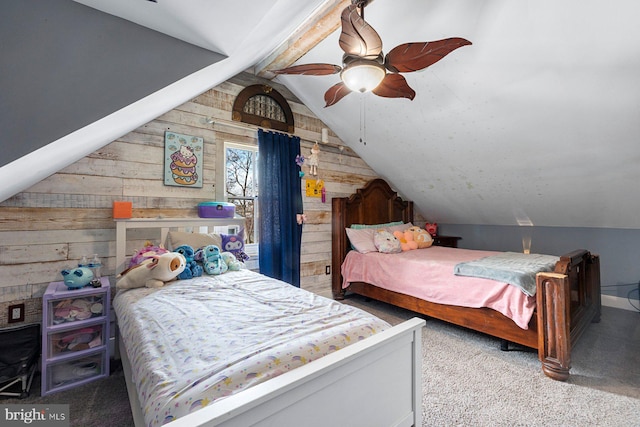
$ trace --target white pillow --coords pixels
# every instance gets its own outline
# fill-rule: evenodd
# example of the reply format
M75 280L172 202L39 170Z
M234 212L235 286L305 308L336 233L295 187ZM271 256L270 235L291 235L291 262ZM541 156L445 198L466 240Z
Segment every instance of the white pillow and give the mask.
M378 251L374 243L374 235L377 230L372 228L359 229L345 228L346 232L350 242L352 246L356 250L361 253L376 252Z

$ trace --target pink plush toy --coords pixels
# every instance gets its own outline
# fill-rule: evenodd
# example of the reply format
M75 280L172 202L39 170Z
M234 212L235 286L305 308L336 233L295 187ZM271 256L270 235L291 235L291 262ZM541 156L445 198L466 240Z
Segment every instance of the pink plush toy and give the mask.
M407 229L403 232L399 231L395 231L393 234L400 242L402 251L406 251L418 249L418 243L414 241L413 233Z
M143 262L155 256L170 252L161 245L157 246L149 241L146 241L144 247L136 252L132 257L130 261L129 268L142 264Z

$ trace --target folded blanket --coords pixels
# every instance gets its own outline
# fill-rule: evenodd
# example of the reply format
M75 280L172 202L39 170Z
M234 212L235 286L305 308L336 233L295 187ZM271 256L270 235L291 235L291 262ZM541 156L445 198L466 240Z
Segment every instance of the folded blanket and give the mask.
M534 296L536 292L536 274L539 272L546 272L554 270L556 262L559 261L559 257L550 255L516 253L512 252L506 252L504 253L457 264L454 268L454 273L457 275L483 278L490 279L510 284L519 288L527 295Z

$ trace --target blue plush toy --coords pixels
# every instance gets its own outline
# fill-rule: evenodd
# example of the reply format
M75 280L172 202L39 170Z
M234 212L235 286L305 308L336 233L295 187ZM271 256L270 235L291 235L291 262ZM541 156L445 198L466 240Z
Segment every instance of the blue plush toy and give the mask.
M202 263L205 272L210 275L217 275L225 273L229 268L221 256L221 252L219 247L215 245L207 245L197 250L195 256L196 260Z
M194 257L195 253L194 249L188 245L181 245L172 251L179 253L185 257L186 261L186 266L184 270L176 277L179 279L190 279L194 277L198 277L203 274L203 270L201 266L197 263Z
M92 281L94 277L93 272L89 268L85 267L79 267L72 269L65 269L61 271L65 285L70 289L78 289L82 288L86 286Z
M244 263L238 260L234 254L230 252L222 252L220 256L221 256L222 260L227 264L229 272L230 271L236 271L240 270L244 267Z

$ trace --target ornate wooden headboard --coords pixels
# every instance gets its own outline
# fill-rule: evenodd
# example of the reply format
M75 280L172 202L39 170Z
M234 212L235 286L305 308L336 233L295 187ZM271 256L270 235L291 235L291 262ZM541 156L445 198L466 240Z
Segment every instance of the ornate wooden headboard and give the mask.
M394 221L413 222L413 201L404 201L390 187L387 182L382 179L374 179L350 196L332 199L332 286L334 297L338 297L342 286L341 265L350 248L345 229L353 224L380 224Z

